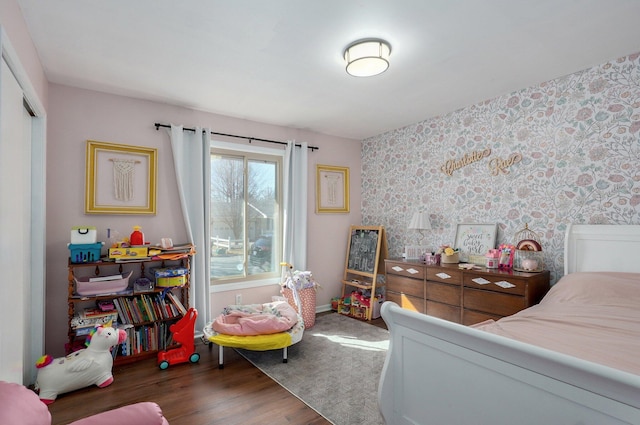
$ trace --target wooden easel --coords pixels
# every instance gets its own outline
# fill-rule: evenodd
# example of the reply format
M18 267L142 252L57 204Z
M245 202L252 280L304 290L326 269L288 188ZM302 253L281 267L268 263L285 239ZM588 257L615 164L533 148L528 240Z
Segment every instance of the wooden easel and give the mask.
M357 226L351 225L349 234L344 276L342 282L342 296L345 296L346 287L349 286L370 291L372 299L371 308L368 309L366 320L371 320L376 291L376 287L383 285L378 279L379 275L384 275L384 260L388 255L388 251L385 232L383 226ZM380 273L380 267L382 267L382 273Z

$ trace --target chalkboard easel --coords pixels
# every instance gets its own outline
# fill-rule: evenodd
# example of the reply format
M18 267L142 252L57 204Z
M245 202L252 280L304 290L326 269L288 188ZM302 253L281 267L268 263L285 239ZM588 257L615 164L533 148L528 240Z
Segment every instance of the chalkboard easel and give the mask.
M376 286L380 286L377 278L381 274L379 270L388 254L385 232L383 226L350 226L344 275L343 281L342 296L345 297L346 287L349 286L369 291L372 297L375 297L376 291ZM374 308L370 308L367 313L366 320L371 320L371 315Z

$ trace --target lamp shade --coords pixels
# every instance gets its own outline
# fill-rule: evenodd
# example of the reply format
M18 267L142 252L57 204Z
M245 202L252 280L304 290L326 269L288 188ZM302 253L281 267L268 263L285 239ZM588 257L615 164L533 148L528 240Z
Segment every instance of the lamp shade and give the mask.
M427 230L431 229L431 226L429 216L427 212L415 212L407 229Z
M369 39L367 40L361 40L353 43L346 48L344 52L344 58L347 63L346 70L350 75L358 77L364 77L377 75L385 71L389 66L389 58L391 51L391 47L386 41L378 39Z

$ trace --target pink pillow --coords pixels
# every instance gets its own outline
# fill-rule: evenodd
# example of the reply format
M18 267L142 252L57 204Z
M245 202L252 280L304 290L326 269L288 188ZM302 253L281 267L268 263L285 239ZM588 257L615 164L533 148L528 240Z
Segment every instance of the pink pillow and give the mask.
M562 303L567 304L577 304L593 306L611 306L626 307L636 309L640 301L640 273L608 272L576 272L564 276L553 286L543 299L540 304Z
M155 402L139 402L115 409L107 411L70 423L69 425L122 425L126 424L145 425L168 425L168 421L164 417L161 409Z
M41 402L37 394L20 384L0 381L0 424L42 425L51 425L51 416L46 405Z

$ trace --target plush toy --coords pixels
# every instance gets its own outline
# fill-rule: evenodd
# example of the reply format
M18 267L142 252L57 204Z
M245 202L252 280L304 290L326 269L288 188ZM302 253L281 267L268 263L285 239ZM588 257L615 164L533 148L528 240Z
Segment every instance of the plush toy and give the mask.
M97 326L88 339L88 347L70 354L68 356L54 359L48 355L43 356L36 364L38 368L36 383L36 388L39 392L39 397L46 405L54 402L58 394L76 390L94 384L101 388L110 385L113 381L112 369L113 363L111 348L125 341L127 336L125 331L109 327Z

